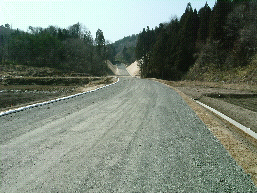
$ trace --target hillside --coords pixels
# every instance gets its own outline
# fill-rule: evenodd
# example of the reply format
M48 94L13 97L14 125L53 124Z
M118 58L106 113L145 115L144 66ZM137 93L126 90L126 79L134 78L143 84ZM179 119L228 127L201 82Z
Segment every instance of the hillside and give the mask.
M223 81L229 83L237 83L244 82L248 84L257 84L257 56L256 54L253 60L247 65L245 66L235 67L231 69L225 70L219 69L221 68L216 68L215 66L210 64L204 66L200 66L200 64L196 62L192 68L190 68L188 72L184 78L184 80L188 80L207 81L212 81L216 82L219 81Z
M116 54L115 55L115 60L120 63L130 64L134 62L136 60L135 57L135 50L137 42L138 36L138 34L136 35L133 34L132 36L128 36L123 38L124 39L119 40L112 44L112 45L115 49Z
M140 65L141 76L145 78L159 78L169 80L197 80L214 81L237 82L247 82L252 84L256 84L257 74L256 70L257 66L257 37L256 33L257 29L257 1L227 1L217 0L213 8L210 8L207 3L198 11L192 7L189 2L184 13L180 18L174 18L167 24L161 24L153 30L146 28L139 34L136 49L136 59L142 61Z

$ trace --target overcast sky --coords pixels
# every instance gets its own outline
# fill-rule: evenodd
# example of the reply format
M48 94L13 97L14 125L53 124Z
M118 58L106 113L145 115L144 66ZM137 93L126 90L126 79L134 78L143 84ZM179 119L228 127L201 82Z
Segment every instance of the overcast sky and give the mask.
M206 0L126 0L0 0L0 26L9 23L14 30L18 28L24 31L27 31L29 26L47 28L50 24L62 28L66 28L78 22L82 24L91 32L94 38L97 30L99 27L103 32L106 40L113 42L127 36L140 33L147 26L154 28L163 22L168 22L175 16L180 17L184 12L188 2L191 2L192 8L196 8L198 10L205 5ZM213 8L216 0L207 0L208 5Z

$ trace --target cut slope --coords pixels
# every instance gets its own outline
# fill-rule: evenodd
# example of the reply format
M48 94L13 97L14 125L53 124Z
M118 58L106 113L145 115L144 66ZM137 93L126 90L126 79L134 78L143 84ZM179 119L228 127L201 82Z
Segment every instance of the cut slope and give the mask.
M111 61L107 60L107 64L109 69L116 75L120 75L118 73L117 66L112 64Z
M131 64L131 65L127 67L127 71L131 74L131 76L135 77L133 76L140 76L140 72L139 63L140 62L136 61L135 62Z

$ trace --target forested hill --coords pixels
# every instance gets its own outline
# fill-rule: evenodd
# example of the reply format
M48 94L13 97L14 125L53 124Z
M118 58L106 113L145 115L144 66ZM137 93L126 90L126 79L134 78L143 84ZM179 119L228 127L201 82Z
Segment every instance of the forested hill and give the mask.
M54 26L50 26L44 29L39 27L30 27L27 33L18 29L16 30L11 29L9 24L7 24L0 26L0 64L5 65L11 64L14 65L18 64L23 65L41 67L51 67L66 72L76 72L99 76L108 74L110 71L106 64L106 60L112 57L113 53L112 47L106 43L103 33L99 28L97 31L95 41L92 37L91 33L84 28L79 22L65 29L58 28Z
M248 76L249 81L257 81L257 61L257 32L257 1L225 0L217 0L213 8L210 8L207 3L198 11L193 9L189 2L184 13L180 19L172 19L170 23L166 24L161 24L157 27L151 30L147 26L139 35L136 47L136 57L141 63L141 76L146 77L153 77L174 80L179 80L183 78L197 80L222 80L231 78L231 71L236 75L240 76L240 72L243 72L244 79Z
M133 34L132 36L128 36L123 38L123 39L116 41L111 45L114 47L115 51L115 60L120 63L130 64L134 62L136 60L135 53L136 43L137 45L138 34Z

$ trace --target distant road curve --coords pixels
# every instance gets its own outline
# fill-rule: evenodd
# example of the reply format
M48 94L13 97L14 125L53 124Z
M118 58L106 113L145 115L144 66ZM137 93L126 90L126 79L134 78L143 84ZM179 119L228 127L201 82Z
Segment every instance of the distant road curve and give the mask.
M127 70L125 64L121 63L122 64L117 64L118 71L117 69L117 71L119 76L131 76Z
M121 78L117 84L83 95L38 107L0 117L1 177L0 192L150 192L257 192L257 191L249 176L244 173L219 142L191 109L174 90L162 84L149 80L130 78Z

